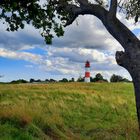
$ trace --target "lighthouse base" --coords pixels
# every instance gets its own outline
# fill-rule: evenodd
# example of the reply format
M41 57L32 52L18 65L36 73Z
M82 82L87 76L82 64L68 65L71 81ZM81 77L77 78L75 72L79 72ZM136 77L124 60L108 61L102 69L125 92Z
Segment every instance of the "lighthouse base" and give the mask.
M90 78L86 78L83 80L87 83L91 82L90 81Z

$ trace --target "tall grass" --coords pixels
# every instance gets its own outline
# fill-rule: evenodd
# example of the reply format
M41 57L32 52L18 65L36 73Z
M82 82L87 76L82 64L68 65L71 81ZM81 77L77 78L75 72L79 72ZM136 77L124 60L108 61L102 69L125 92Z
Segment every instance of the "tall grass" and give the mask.
M138 136L138 128L136 114L134 93L133 92L133 87L131 83L67 83L54 83L50 84L38 84L0 85L0 140L135 140L139 139Z

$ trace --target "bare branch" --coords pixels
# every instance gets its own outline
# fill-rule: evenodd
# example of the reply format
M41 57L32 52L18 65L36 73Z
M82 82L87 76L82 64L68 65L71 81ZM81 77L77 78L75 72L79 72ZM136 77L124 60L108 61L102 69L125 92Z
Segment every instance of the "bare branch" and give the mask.
M112 17L116 16L117 8L117 0L111 0L110 5L109 16Z

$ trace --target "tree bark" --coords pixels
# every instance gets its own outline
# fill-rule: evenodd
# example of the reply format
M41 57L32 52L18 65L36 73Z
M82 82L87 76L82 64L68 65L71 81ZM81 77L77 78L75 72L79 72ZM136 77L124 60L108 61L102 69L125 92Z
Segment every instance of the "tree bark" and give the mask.
M140 80L140 78L135 78L137 79L132 78L135 80L133 80L135 92L136 105L137 115L139 128L140 130L140 81L136 81L139 80ZM140 75L140 72L139 73Z
M67 25L69 25L80 15L84 15L86 14L93 15L100 19L110 34L121 44L124 49L124 51L116 52L116 60L118 64L128 70L128 71L132 77L135 91L136 104L137 114L139 127L140 129L140 40L116 17L117 7L117 0L111 0L110 10L108 11L101 6L99 5L88 3L88 1L86 0L78 0L80 4L80 7L74 6L73 9L71 8L69 8L69 4L65 10L69 13L71 13L71 9L73 12L73 15L71 19L69 20Z
M134 88L135 94L136 105L137 115L139 128L140 130L140 60L139 62L140 58L140 48L137 47L140 46L140 41L139 43L137 42L132 42L133 46L130 48L129 47L129 51L125 52L121 51L120 52L116 52L116 60L118 64L119 65L125 68L126 69L127 69L131 76L133 81ZM138 49L135 49L136 48Z

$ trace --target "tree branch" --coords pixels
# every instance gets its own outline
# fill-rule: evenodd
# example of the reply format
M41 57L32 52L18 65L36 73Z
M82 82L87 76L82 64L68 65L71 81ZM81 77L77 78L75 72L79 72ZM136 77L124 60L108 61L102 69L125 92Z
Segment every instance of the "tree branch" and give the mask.
M105 20L105 23L103 20L102 22L110 34L120 43L125 50L126 51L132 47L136 47L136 45L133 46L132 44L140 41L138 39L123 23L119 22L121 21L115 17L114 16L113 20L111 20L108 14Z
M119 19L116 18L117 6L117 0L112 0L111 3L110 10L108 11L101 6L97 4L87 3L89 4L85 5L79 7L75 5L66 5L65 10L67 12L72 16L69 16L69 20L67 22L66 26L67 26L73 23L73 22L79 15L83 15L87 14L89 15L93 15L100 19L108 31L122 46L125 50L127 50L134 45L131 44L139 41L137 37L122 23L121 23ZM113 16L113 21L112 19Z
M64 26L65 27L73 23L74 21L78 16L76 15L74 15L69 18Z
M86 6L88 4L88 0L77 0L81 7L84 6Z
M70 16L65 26L67 26L73 23L73 22L79 15L83 15L88 14L93 15L100 19L100 20L104 20L105 18L105 14L106 16L107 12L104 8L99 5L87 3L86 4L86 5L83 5L79 7L75 5L68 5L65 7L65 11L69 13L70 15ZM87 0L82 3L81 1L83 0L77 0L80 1L82 5L83 4L85 4L85 2L87 1L88 2Z
M109 15L111 17L112 17L116 16L117 8L117 0L111 0L110 4Z
M69 13L69 16L65 25L66 26L67 26L73 23L73 22L78 16L79 15L80 15L82 11L81 8L75 5L70 5L70 4L66 6L65 9L66 12Z

